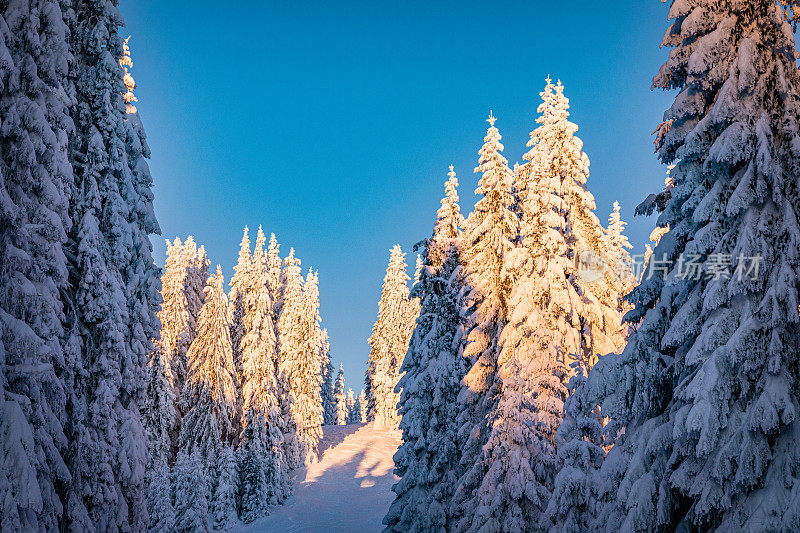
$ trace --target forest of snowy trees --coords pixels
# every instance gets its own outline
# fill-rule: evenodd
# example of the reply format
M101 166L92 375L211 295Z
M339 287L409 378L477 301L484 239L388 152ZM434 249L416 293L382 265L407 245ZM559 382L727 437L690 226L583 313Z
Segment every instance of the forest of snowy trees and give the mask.
M304 278L293 248L283 259L274 233L268 239L260 226L253 245L245 227L235 268L227 291L220 266L209 276L209 258L192 237L167 243L167 256L162 279L161 333L148 365L146 401L142 411L144 426L150 444L147 462L147 499L150 510L150 527L152 531L223 529L267 515L271 506L282 504L292 491L290 476L294 470L316 461L322 425L361 422L360 402L345 385L343 368L334 376L327 331L321 327L318 274L310 268Z
M491 113L477 161L477 200L470 213L462 214L455 169L451 164L431 235L416 244L413 280L399 244L391 248L372 333L363 390L356 394L333 364L328 333L322 324L318 271L303 270L293 248L283 257L275 235L244 230L233 275L227 280L192 236L168 240L163 270L154 261L150 237L161 233L154 211L148 146L136 104L131 53L116 0L13 0L0 6L0 531L220 531L257 520L291 497L294 472L319 460L322 426L364 423L403 437L394 459L398 481L383 523L391 532L800 531L800 184L800 74L795 36L800 0L672 0L663 45L671 50L652 87L678 92L655 133L657 157L670 169L663 189L646 197L636 214L659 215L641 262L632 254L618 202L602 224L591 192L589 164L562 82L546 78L521 165L508 165L496 117Z
M431 237L421 243L422 267L410 295L421 303L399 379L389 372L381 374L395 380L403 442L395 457L395 499L384 519L388 531L800 531L800 392L798 289L800 233L796 176L800 167L800 76L793 30L800 8L795 2L764 0L673 0L669 13L672 23L662 42L672 52L654 80L654 87L679 91L656 131L657 155L671 169L664 190L647 198L636 213L659 215L641 272L633 268L618 204L614 204L607 228L600 225L587 184L589 162L578 139L562 84L547 80L523 164L509 168L493 115L475 172L481 174L474 211L462 218L452 166Z

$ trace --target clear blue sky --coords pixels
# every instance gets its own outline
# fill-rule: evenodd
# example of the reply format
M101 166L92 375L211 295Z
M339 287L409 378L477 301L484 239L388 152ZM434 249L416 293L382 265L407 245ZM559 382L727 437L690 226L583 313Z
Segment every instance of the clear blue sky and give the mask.
M590 190L594 193L602 221L617 198L637 252L642 252L654 220L632 218L635 205L662 186L665 170L654 157L652 133L670 102L669 94L650 91L651 80L667 53L658 46L667 26L667 6L656 0L533 2L317 2L136 0L120 5L131 41L140 110L151 147L156 211L164 237L194 235L230 278L244 225L276 233L284 254L293 246L304 264L319 270L323 323L329 330L335 364L344 363L348 385L358 392L362 385L370 334L390 246L400 243L413 269L412 244L430 234L449 165L454 164L459 177L463 212L471 211L477 178L473 173L490 109L494 111L510 163L521 161L546 75L563 80L591 165ZM156 261L163 265L164 239L154 239Z

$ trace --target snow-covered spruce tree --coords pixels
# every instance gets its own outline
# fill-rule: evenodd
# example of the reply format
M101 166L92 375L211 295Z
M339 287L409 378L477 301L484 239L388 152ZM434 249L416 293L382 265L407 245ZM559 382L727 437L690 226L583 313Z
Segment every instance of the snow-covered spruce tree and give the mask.
M240 348L243 332L244 299L252 286L251 278L252 278L253 259L248 227L244 227L237 263L234 268L234 274L231 278L230 285L229 301L231 312L231 339L233 347L234 361L237 372L241 372L241 355Z
M282 282L282 261L280 257L280 247L277 241L274 233L271 233L269 241L267 256L268 286L270 293L270 297L273 304L273 321L277 323L282 300L283 287Z
M216 274L210 277L205 290L205 300L198 319L197 336L187 354L189 366L182 398L186 413L183 419L179 438L181 451L187 455L198 451L207 474L213 471L215 462L223 444L233 439L234 418L236 414L236 381L230 336L230 324L228 302L223 286L223 275L218 265Z
M176 517L172 501L172 485L170 477L170 469L166 461L160 459L153 463L149 463L147 467L146 496L149 521L148 531L152 533L168 533L173 531Z
M333 425L337 424L337 416L336 403L334 397L334 368L330 352L330 344L327 329L323 328L320 332L320 342L321 378L322 382L321 387L321 393L323 409L323 425Z
M403 442L395 456L395 473L402 478L393 488L396 497L384 521L390 531L434 531L447 528L453 517L448 515L448 507L456 483L459 457L456 424L460 386L466 371L466 362L459 352L460 330L460 292L459 239L464 223L458 202L456 174L451 164L432 237L425 241L418 281L412 288L411 296L420 299L421 311L402 366L400 408Z
M336 407L336 425L343 425L347 423L347 413L345 389L345 378L343 368L341 365L337 375L334 391L334 396Z
M356 403L354 395L352 388L348 388L347 396L345 400L345 404L347 413L346 418L346 424L358 423L356 421L357 417L356 412Z
M274 416L274 408L266 417L264 411L259 411L252 405L246 412L247 421L243 428L242 439L239 449L239 488L240 516L243 522L248 523L268 514L268 508L283 502L291 492L291 483L288 473L288 464L286 460L279 429L268 422L268 416Z
M236 453L231 445L225 443L217 460L215 486L210 508L212 515L214 529L218 531L230 529L238 522L237 509L237 491L239 482Z
M352 406L349 411L347 420L348 424L356 424L362 422L361 396L354 397Z
M524 340L505 345L507 331L515 326L519 307L514 305L510 315L510 321L500 338L501 347L496 378L497 401L489 415L490 434L482 450L486 472L474 496L475 515L462 517L459 527L469 531L528 531L536 529L549 502L553 480L558 469L558 461L554 443L556 431L562 419L563 402L568 391L564 385L566 371L561 362L557 341L547 326L547 321L535 307L528 310L529 316L540 316L531 321Z
M186 295L189 311L192 318L192 335L191 339L193 342L195 333L197 320L204 301L205 287L209 278L209 272L210 262L205 250L204 246L197 247L193 237L191 235L186 238L183 245L184 249L184 260L187 267Z
M397 408L399 396L395 389L400 377L400 369L407 350L413 325L409 323L413 304L409 298L408 277L405 256L398 244L390 250L390 257L383 283L377 319L374 325L369 341L371 350L365 382L367 390L368 414L369 421L379 427L392 429L398 427L400 418Z
M661 161L678 163L671 174L674 184L657 225L670 227L655 253L674 263L668 276L653 275L632 292L631 322L644 318L621 355L604 356L589 375L589 385L604 414L626 429L617 439L602 466L602 505L597 522L607 530L731 530L788 531L800 529L800 469L798 410L798 253L800 242L796 211L800 201L795 178L800 168L798 125L798 76L791 16L773 0L672 2L669 17L674 21L663 42L674 49L654 80L654 86L680 91L658 131L657 146ZM685 261L698 255L704 266L703 276L687 275ZM756 272L749 272L752 256L769 262Z
M295 409L295 418L302 417L302 423L306 465L316 461L318 442L322 438L323 410L321 391L322 386L321 365L321 330L319 310L319 279L317 273L309 269L304 286L304 297L305 309L303 315L303 341L299 355L290 374L293 384L291 393L293 405Z
M609 269L605 277L605 294L601 295L601 300L606 306L617 309L617 315L611 315L609 321L615 322L609 325L609 332L615 326L617 316L621 317L632 308L623 298L635 287L635 270L632 256L628 250L633 248L624 232L627 223L622 220L619 203L615 200L604 236L605 248ZM622 349L627 338L627 329L620 319L619 329L620 333L613 336L617 354Z
M586 186L589 173L589 159L582 150L583 142L575 135L579 127L569 120L569 102L560 81L554 84L548 77L538 110L537 127L532 131L527 146L531 149L522 157L526 162L518 171L517 185L521 219L521 238L522 250L515 259L525 281L515 286L517 306L534 300L549 323L547 328L556 333L554 338L559 344L559 354L565 367L576 360L593 362L597 355L616 351L624 339L620 326L621 320L617 276L613 268L608 268L610 257L605 242L605 232L594 212L596 202ZM579 262L601 260L602 264L593 269L591 263L579 272ZM525 327L517 324L514 328L524 332ZM523 308L518 319L525 321Z
M466 223L466 229L462 239L461 251L465 277L465 299L462 312L466 316L465 333L462 343L464 355L470 368L462 381L462 386L458 396L459 412L457 416L458 440L461 444L461 457L457 474L459 478L449 512L454 517L462 517L461 524L453 524L453 528L468 529L476 510L477 501L474 497L486 471L482 449L488 438L490 428L487 424L487 417L494 406L497 359L500 351L499 336L507 321L508 300L513 282L508 256L517 244L519 222L515 210L510 170L501 152L503 147L498 129L494 125L496 118L490 114L488 131L479 154L479 164L475 171L482 173L476 192L480 197Z
M461 509L468 510L459 521L458 529L464 531L527 531L539 524L548 503L558 464L554 440L567 390L564 383L566 377L565 358L582 354L584 297L570 271L575 249L570 246L578 240L571 232L578 221L593 222L586 196L589 192L576 186L582 163L586 158L566 119L566 101L560 99L560 89L548 81L540 108L539 127L531 134L530 151L525 156L526 164L515 169L516 212L519 216L519 239L517 248L505 252L504 267L513 284L504 302L506 312L500 335L493 339L497 356L490 396L484 402L489 430L475 467L467 475L482 475L479 480L467 477L463 488L470 489L468 483L477 483L473 490L459 494Z
M172 462L173 437L177 431L179 422L174 391L167 377L167 369L168 364L157 344L151 355L147 370L146 386L143 397L141 414L143 426L147 437L148 451L146 465L148 472L153 467L161 463L167 464Z
M599 469L605 456L604 446L605 442L602 423L598 407L587 402L585 390L586 376L583 365L578 361L573 364L574 373L568 384L569 395L564 403L564 417L556 433L556 443L560 468L554 482L551 496L545 514L545 522L551 530L577 533L591 530L595 519L598 501Z
M187 250L177 236L172 243L167 239L167 255L161 281L162 305L158 313L158 317L161 324L160 337L158 341L159 348L167 363L165 368L170 385L179 393L185 380L186 362L186 352L194 337L195 322L190 310L187 292L188 261Z
M124 57L123 43L118 30L123 21L113 2L96 0L77 4L64 14L71 27L70 37L73 59L70 114L74 125L68 153L75 180L69 212L73 224L69 233L70 289L67 296L73 309L67 321L68 377L72 394L68 404L70 415L65 426L71 447L68 457L72 480L65 488L65 528L85 530L141 530L147 527L143 488L147 439L140 422L139 402L145 386L146 366L158 325L155 313L160 301L156 267L153 261L149 235L160 232L153 212L150 174L145 160L150 153L137 112L128 113L123 96L127 91L120 59Z
M66 469L65 406L70 377L64 374L65 353L60 342L63 321L73 310L64 305L60 294L67 287L67 263L63 249L71 222L67 210L73 179L66 153L70 123L66 113L67 30L57 1L32 0L0 4L0 186L0 327L0 463L0 531L58 530L65 499L57 493L57 485L70 483L70 474Z
M363 389L359 393L358 401L359 409L359 423L366 423L368 418L367 415L367 402L366 395Z
M239 485L241 517L247 523L266 514L268 505L274 505L283 501L290 491L288 467L283 446L283 421L279 399L279 389L276 375L278 358L275 333L272 318L272 304L267 283L268 269L263 247L263 233L260 227L253 259L248 290L243 301L243 335L240 347L242 358L242 417L239 449L240 479Z
M209 532L208 518L209 509L208 494L208 485L204 471L203 463L199 451L195 450L191 453L179 451L175 465L174 498L174 505L175 517L174 530L183 533Z
M287 459L291 468L316 461L317 444L321 435L322 409L320 394L319 353L313 325L316 321L307 302L307 295L313 297L314 288L304 289L299 260L295 259L292 248L282 271L283 285L283 302L277 326L279 336L279 374L284 393L284 414L288 413L286 447ZM308 275L313 284L314 276Z

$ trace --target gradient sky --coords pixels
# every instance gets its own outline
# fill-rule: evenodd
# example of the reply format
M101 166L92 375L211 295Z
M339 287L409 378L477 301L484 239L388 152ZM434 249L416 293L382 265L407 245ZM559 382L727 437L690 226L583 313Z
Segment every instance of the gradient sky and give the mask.
M670 94L650 91L651 81L667 53L658 46L667 26L667 5L655 0L540 2L443 2L427 1L317 2L136 0L120 5L131 40L139 110L149 138L156 211L164 237L193 235L206 248L213 264L220 263L229 281L244 226L276 233L284 256L293 245L306 273L309 265L319 270L322 320L329 332L335 365L344 364L347 384L357 392L362 386L370 335L390 247L399 242L413 268L412 244L430 235L450 163L459 175L462 212L471 212L478 176L472 173L492 109L510 162L521 161L547 74L563 81L585 150L591 161L589 187L597 200L598 215L605 223L613 201L619 199L636 253L641 253L655 221L632 217L636 204L662 187L666 171L653 154L652 133L670 102ZM162 238L154 238L156 262L163 266L165 248Z

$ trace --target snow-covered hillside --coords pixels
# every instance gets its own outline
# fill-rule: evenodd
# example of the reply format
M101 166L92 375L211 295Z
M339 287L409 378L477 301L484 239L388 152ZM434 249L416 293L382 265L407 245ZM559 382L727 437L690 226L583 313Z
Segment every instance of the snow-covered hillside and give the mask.
M271 532L364 532L379 531L383 528L381 521L392 500L391 486L398 480L392 472L394 466L393 456L400 443L400 432L374 429L371 425L358 424L336 426L323 426L324 437L320 444L321 459L317 462L296 472L294 492L284 505L272 508L269 516L236 530L240 533Z

